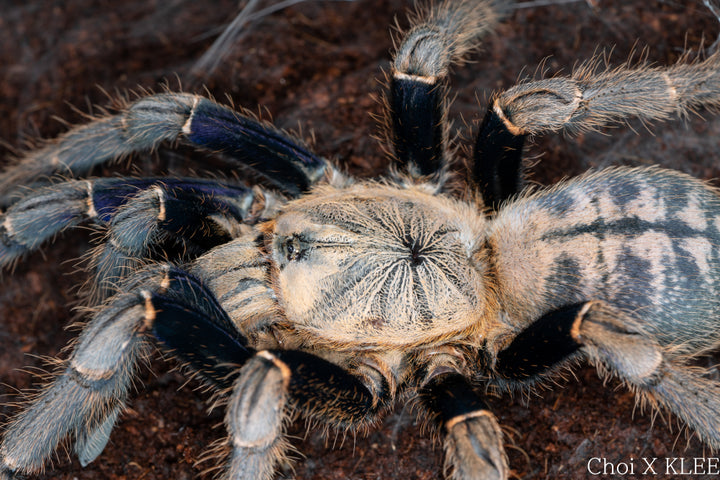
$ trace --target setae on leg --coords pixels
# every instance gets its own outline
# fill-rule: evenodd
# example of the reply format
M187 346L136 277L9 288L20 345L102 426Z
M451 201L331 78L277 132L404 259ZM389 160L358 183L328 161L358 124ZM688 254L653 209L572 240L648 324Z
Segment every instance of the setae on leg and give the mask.
M505 480L508 475L508 466L503 444L503 437L497 420L480 394L475 391L469 381L459 374L452 373L435 377L420 391L420 398L423 403L443 426L445 437L445 470L450 474L448 478L455 480L470 480L478 478L485 480Z
M133 278L134 287L113 298L111 303L94 316L84 329L71 356L49 385L42 390L35 399L6 426L0 446L0 471L5 479L17 474L33 474L41 471L59 444L67 437L75 440L75 451L82 464L88 464L100 454L107 442L114 424L125 404L138 361L146 357L151 351L150 339L154 334L156 321L162 317L153 304L155 296L174 301L175 310L183 313L185 319L197 317L208 318L216 325L228 325L229 321L210 294L186 274L171 267L158 266L144 271ZM243 353L248 357L241 338L234 338L233 354Z
M446 149L448 137L447 114L447 79L451 63L460 63L468 52L478 47L480 38L491 30L499 20L505 8L501 3L490 0L477 1L460 0L443 2L420 14L414 19L416 23L406 34L395 55L387 102L389 119L387 123L391 128L391 140L398 163L414 177L434 175L446 168L448 162Z
M705 370L686 365L692 354L681 356L673 354L673 347L665 347L644 331L641 324L627 314L601 301L591 301L573 305L547 314L516 336L508 347L497 354L497 361L492 367L496 382L502 384L506 382L519 386L532 384L551 373L553 369L582 354L604 375L617 377L635 392L639 400L655 408L666 408L682 420L705 443L714 448L720 447L720 421L717 414L720 409L720 386L707 377Z
M291 411L298 411L302 415L343 430L359 428L370 423L377 417L379 410L390 401L386 398L376 398L363 382L339 366L308 353L290 350L265 350L257 353L242 369L233 387L225 420L229 434L226 447L230 457L222 479L232 480L268 480L272 478L276 466L284 457L288 446L284 438L284 427L291 417Z
M45 147L32 152L0 174L0 206L8 206L24 196L23 186L39 186L54 176L74 177L85 174L94 166L125 157L134 152L152 150L162 142L180 139L199 147L221 152L251 168L264 177L269 184L291 195L297 195L307 190L331 168L326 160L314 154L298 140L271 125L235 111L200 96L176 93L166 93L147 96L134 101L118 114L99 118L88 124L76 127L50 142Z
M136 212L152 219L145 222L138 220L143 230L134 230L135 235L144 235L145 231L154 227L176 235L193 235L193 229L187 228L188 222L197 220L197 215L187 218L190 213L183 213L182 203L197 203L197 207L188 206L185 210L202 210L205 217L212 215L213 211L234 218L236 222L249 220L264 213L267 207L276 203L275 196L245 186L202 179L120 178L101 178L88 180L71 180L40 188L9 207L0 217L0 266L10 266L24 255L35 250L58 234L83 222L92 222L99 225L106 226L119 222L118 212L128 210L127 203L135 205L135 211L140 205L148 210ZM199 236L204 230L198 229L195 235ZM139 198L152 197L144 201Z

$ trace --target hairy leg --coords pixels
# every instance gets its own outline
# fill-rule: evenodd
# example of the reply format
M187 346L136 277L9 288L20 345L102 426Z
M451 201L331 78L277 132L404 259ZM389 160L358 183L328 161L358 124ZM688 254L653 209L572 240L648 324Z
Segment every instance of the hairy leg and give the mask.
M617 377L636 393L639 399L654 408L666 408L674 414L696 434L701 441L714 449L720 448L720 383L709 378L705 369L688 366L689 358L677 358L669 348L664 348L643 332L642 327L626 315L600 302L593 302L579 313L579 329L573 332L591 362L603 373Z
M672 347L665 347L644 331L640 322L627 314L601 301L591 301L573 305L547 314L523 331L503 350L498 352L496 362L492 367L496 383L522 387L540 381L577 354L582 354L604 375L617 377L636 393L638 399L654 408L666 408L674 414L704 442L713 448L720 448L720 422L716 413L720 410L720 385L707 377L705 370L687 365L690 355L677 356Z
M446 168L448 160L447 143L448 139L447 110L447 79L451 64L462 62L464 56L479 45L479 39L493 29L506 9L503 3L491 0L474 1L461 0L442 2L416 14L413 20L414 26L406 33L395 55L387 103L388 125L391 129L391 140L397 161L414 177L433 175Z
M172 313L182 312L185 319L197 317L213 319L210 323L220 326L230 323L210 294L190 276L169 266L157 266L143 272L134 278L135 287L113 298L112 302L96 314L87 325L79 338L72 354L48 385L6 426L0 446L0 471L7 477L16 474L30 474L42 471L58 445L68 437L75 440L75 451L83 465L97 458L105 446L118 415L124 407L137 363L151 352L151 344L147 341L154 335L159 311L155 309L154 301L176 306ZM245 352L242 339L238 337L234 339L233 352Z
M146 96L131 103L118 114L99 118L86 125L77 126L49 143L43 148L33 151L0 174L0 205L8 206L24 196L23 186L43 184L52 176L74 177L86 173L94 166L116 159L125 157L134 152L155 149L162 141L183 140L195 146L220 152L255 170L266 179L267 183L291 195L297 195L306 190L332 168L326 160L315 155L297 139L271 125L197 95L177 93L166 93Z
M574 133L598 129L611 124L635 117L647 122L668 120L675 115L684 116L700 108L711 108L720 106L720 54L715 53L706 59L689 62L683 61L669 67L651 67L646 65L624 66L597 72L601 59L596 57L577 68L571 77L558 77L519 84L498 95L493 101L491 108L504 123L509 131L517 135L532 135L563 131Z
M151 351L151 339L155 340L229 400L226 421L230 437L224 442L224 450L230 455L225 474L226 478L269 478L287 449L283 427L294 411L340 429L362 428L376 419L379 410L390 403L389 390L370 389L359 377L332 363L308 353L290 350L272 350L255 352L207 286L220 287L241 269L249 282L239 284L249 292L255 292L253 268L255 260L243 254L235 257L226 270L223 264L213 266L214 276L201 280L193 274L169 265L154 265L127 279L121 292L96 314L84 329L71 356L49 385L21 412L6 427L0 447L0 479L41 472L59 444L67 438L74 439L76 452L82 464L88 464L101 453L126 402L136 364ZM244 302L237 309L248 313L248 322L265 301L261 297L254 302ZM241 249L253 247L249 240L236 246ZM233 248L232 243L215 250ZM233 291L232 296L243 294Z
M508 466L503 444L502 434L496 418L489 409L481 394L475 391L469 381L458 373L436 376L421 389L420 396L421 401L442 426L445 437L445 468L451 480L505 480L508 476Z
M239 189L232 193L238 196L224 196L219 192L196 190L192 184L179 188L164 183L160 183L137 194L115 212L100 243L92 252L89 262L94 271L90 286L91 300L96 303L116 292L120 282L149 260L189 261L211 249L241 235L249 229L248 225L271 218L283 202L274 194L258 187Z
M638 118L645 122L669 120L673 115L683 116L702 108L717 108L720 104L720 54L716 53L703 61L681 62L668 67L624 66L597 72L601 59L595 58L584 64L569 77L558 77L521 83L501 93L494 98L482 124L475 144L473 177L481 190L488 206L494 207L520 191L523 187L522 148L526 137L560 131L571 133L594 130L633 118Z
M203 212L203 218L211 216L214 212L237 221L251 221L264 213L269 208L274 208L279 199L273 194L244 186L204 179L118 178L103 178L83 180L72 180L41 188L27 195L0 215L0 266L10 266L24 255L35 250L58 234L83 222L90 222L107 227L123 222L126 236L143 236L156 229L182 236L200 236L203 232L202 228L192 229L187 227L198 218L198 212ZM136 219L136 225L129 225L126 217L130 209L143 217ZM148 249L143 249L137 254L142 258Z
M582 64L568 77L559 76L533 81L525 81L498 94L493 98L478 134L474 151L473 178L483 194L486 205L495 209L503 201L520 192L523 187L522 147L527 137L558 132L573 134L594 130L635 118L648 123L668 120L674 116L684 117L691 113L704 108L714 109L720 106L720 54L714 53L705 59L690 61L686 58L674 65L663 67L652 67L643 63L634 66L628 65L600 70L606 58L597 56Z
M272 478L278 464L283 460L289 447L284 438L284 426L291 419L293 410L299 412L304 416L342 430L357 430L377 419L379 409L387 404L387 398L376 398L373 392L358 378L337 365L305 352L286 350L259 351L242 369L232 389L225 421L229 434L225 447L229 452L229 459L222 479L265 480Z

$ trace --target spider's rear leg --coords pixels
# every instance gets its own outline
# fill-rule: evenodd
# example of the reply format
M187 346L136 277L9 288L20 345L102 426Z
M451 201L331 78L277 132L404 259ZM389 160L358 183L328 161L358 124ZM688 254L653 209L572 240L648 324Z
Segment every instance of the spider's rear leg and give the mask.
M434 377L421 391L420 398L424 404L443 426L445 437L445 468L450 474L449 478L456 480L482 479L487 480L505 480L508 475L508 467L502 439L502 433L495 417L491 412L482 396L474 390L469 381L459 374L451 373Z
M487 112L480 127L474 148L473 178L476 184L480 187L485 205L495 210L505 200L520 192L524 185L524 178L522 157L526 135L517 130L511 129L505 123L494 108L490 108Z
M524 137L562 131L572 134L601 128L636 117L644 122L665 121L675 115L683 116L702 108L718 108L720 104L720 54L716 53L704 60L688 62L682 60L674 65L666 67L653 67L643 64L632 67L627 65L598 72L602 59L598 57L584 63L569 77L557 77L520 83L494 97L479 133L475 146L473 175L488 204L496 206L522 189L522 166L520 159Z
M76 127L50 142L43 148L31 152L17 164L9 167L0 176L0 205L8 206L27 195L22 186L39 185L56 175L77 176L87 173L94 166L127 156L134 152L151 150L163 141L184 140L193 145L222 153L259 173L270 185L291 195L297 195L307 190L331 168L326 160L313 154L301 141L270 125L196 95L176 93L166 93L146 96L131 103L118 114L99 118L88 124Z
M447 81L450 65L461 61L468 52L478 46L479 38L492 29L499 20L504 10L502 3L491 0L460 0L443 2L424 12L418 13L413 26L406 34L395 55L388 97L388 124L391 128L391 139L397 161L415 178L437 174L446 166L448 131L447 118Z
M653 67L643 64L632 67L628 65L597 72L601 58L591 59L575 69L571 77L557 77L519 84L496 96L490 108L495 112L510 132L526 135L532 135L564 131L572 134L597 129L635 117L647 122L669 120L673 115L684 116L701 108L712 108L720 106L720 54L716 53L704 60L688 62L684 59L674 65L663 67Z
M673 353L674 346L664 347L656 342L632 319L601 302L591 302L585 311L579 312L579 332L574 332L589 359L601 372L616 376L630 387L641 401L654 408L667 408L694 432L702 442L714 449L720 448L720 384L708 378L704 369L687 365L688 359Z
M680 418L705 443L714 448L720 448L720 384L705 377L703 369L689 367L687 362L694 352L680 356L673 352L683 345L665 347L644 331L640 322L602 301L590 301L569 306L547 314L519 333L505 349L499 352L493 368L498 383L509 382L516 385L531 384L550 374L556 368L581 353L604 374L616 376L634 391L641 402L645 402L654 408L666 408Z

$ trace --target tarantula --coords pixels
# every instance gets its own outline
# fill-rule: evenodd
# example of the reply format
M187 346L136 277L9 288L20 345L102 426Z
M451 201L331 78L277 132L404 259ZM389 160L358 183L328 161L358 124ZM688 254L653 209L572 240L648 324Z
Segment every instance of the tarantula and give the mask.
M487 395L506 389L524 390L551 378L566 365L586 359L604 375L619 377L642 401L675 414L708 446L720 448L720 388L686 361L720 346L720 333L711 317L719 308L718 254L720 198L716 190L687 175L658 168L614 168L591 172L544 189L523 186L522 148L526 137L549 132L590 130L633 116L652 121L720 104L719 53L695 62L653 68L643 65L598 71L592 61L569 76L522 83L494 96L477 135L466 193L460 196L450 179L447 122L447 72L503 17L503 3L486 0L462 0L442 2L419 13L395 53L387 98L388 136L394 152L394 168L384 180L364 181L351 178L288 133L198 95L168 92L139 98L121 112L75 128L0 175L0 193L5 209L0 222L0 262L8 266L59 232L87 220L103 225L108 232L91 257L93 311L69 358L48 386L6 426L0 448L0 479L41 471L61 441L70 436L81 464L92 462L102 451L125 404L137 363L158 343L214 388L225 406L228 437L216 446L225 457L224 478L271 478L289 449L283 429L294 413L336 428L357 430L371 425L400 399L412 398L443 434L449 476L459 479L508 477L501 427L486 403ZM263 180L264 189L228 181L192 178L96 178L68 181L100 163L175 139L237 159Z

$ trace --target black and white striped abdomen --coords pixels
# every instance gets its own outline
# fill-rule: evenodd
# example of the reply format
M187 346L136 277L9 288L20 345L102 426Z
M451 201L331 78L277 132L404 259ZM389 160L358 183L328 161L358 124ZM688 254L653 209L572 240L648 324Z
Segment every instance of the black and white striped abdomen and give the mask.
M592 299L602 299L629 313L664 344L691 344L695 341L704 341L713 346L720 334L713 339L698 331L716 330L720 312L720 199L715 189L687 175L657 168L614 168L584 175L522 197L504 207L493 224L491 237L503 299L509 313L522 322L530 321L543 313L565 305Z

